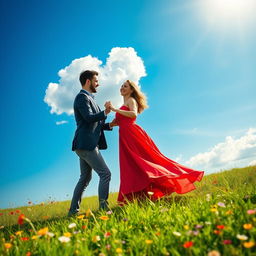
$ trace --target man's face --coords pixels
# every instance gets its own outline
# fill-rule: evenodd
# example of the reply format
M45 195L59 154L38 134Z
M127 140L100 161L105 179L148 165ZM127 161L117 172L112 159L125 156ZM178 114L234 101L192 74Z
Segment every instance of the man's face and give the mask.
M98 79L97 75L94 75L91 81L90 86L90 91L91 89L92 93L96 93L97 91L96 87L97 88L99 86Z

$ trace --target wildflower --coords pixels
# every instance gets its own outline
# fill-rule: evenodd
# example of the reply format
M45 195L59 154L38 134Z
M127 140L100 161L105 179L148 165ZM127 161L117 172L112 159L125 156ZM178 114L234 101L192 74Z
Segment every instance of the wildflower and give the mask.
M219 202L216 204L220 207L226 208L224 207L226 207L224 203L223 202Z
M104 235L105 238L107 238L112 235L111 234L110 232L106 232Z
M100 237L101 236L94 236L92 239L93 242L95 243L101 240Z
M156 232L155 234L156 236L160 236L162 234L160 232Z
M52 237L56 236L55 235L54 233L50 232L49 233L48 231L47 236Z
M220 229L224 229L226 227L223 225L217 225L217 228Z
M211 225L212 223L208 221L206 221L205 224L207 225Z
M4 213L0 213L0 216L4 215L2 214Z
M25 215L24 214L20 214L18 218L18 224L21 225L23 224L25 219Z
M86 217L89 217L92 213L90 209L89 208L86 212Z
M188 230L189 228L189 226L187 225L182 226L184 227L184 229Z
M76 223L72 223L70 224L69 224L68 228L70 228L71 229L76 227Z
M10 249L12 246L12 244L10 243L4 243L5 250L6 249Z
M107 216L103 216L99 217L101 220L108 220L110 218Z
M232 240L223 240L223 244L227 244L225 245L229 244L232 244Z
M106 247L107 250L110 250L111 249L111 245L109 244L107 244Z
M252 227L252 224L245 224L243 225L244 229L248 230L252 229L253 225Z
M107 215L111 215L113 212L110 210L106 212Z
M151 191L149 191L147 192L149 196L153 195L155 193Z
M230 215L234 213L233 212L232 210L228 210L227 212L226 210L226 215Z
M103 253L99 253L99 255L97 256L105 256L105 254Z
M129 220L127 218L123 218L123 222L124 220L125 222Z
M255 242L251 241L249 242L244 242L243 245L245 248L250 248L254 246L255 244Z
M21 237L20 239L23 241L28 241L29 239L29 237Z
M12 211L8 213L10 214L8 215L14 215L14 212Z
M43 201L40 205L40 206L44 206L45 203Z
M184 248L188 248L192 247L194 243L192 242L194 241L188 241L184 243L183 246Z
M70 232L65 232L63 235L66 237L71 237L72 236Z
M206 194L206 201L210 201L211 197L211 195L210 194Z
M221 256L221 255L218 251L214 250L212 252L211 250L208 254L208 256Z
M24 232L22 231L18 231L14 234L19 235L20 235Z
M181 236L181 233L175 231L172 233L176 236Z
M43 216L42 219L45 220L49 219L51 217L47 216Z
M86 216L84 215L81 215L77 216L77 219L82 219Z
M48 233L48 227L46 227L41 229L36 233L40 236L45 235Z
M20 210L16 210L16 214L17 212L18 214L22 212Z
M31 208L27 208L27 211L31 212L29 211L33 210Z
M38 236L34 235L33 235L31 239L34 240L38 239Z
M82 229L86 229L87 227L88 226L84 225L83 224Z
M247 240L249 238L245 235L241 235L239 233L236 237L240 240Z
M152 244L153 242L153 240L147 240L149 239L145 240L145 243L148 244Z
M247 210L247 214L251 215L256 214L256 210L254 209L249 209L251 210Z
M117 248L116 251L118 253L122 253L122 249L121 248Z
M70 238L65 236L62 236L57 239L62 243L66 243L70 242Z
M194 227L197 229L199 229L203 228L203 225L198 224Z
M26 254L26 256L31 256L32 255L30 251L29 250Z
M221 232L220 230L214 230L214 232L213 230L214 234L218 235L222 233Z
M193 231L193 233L192 231L193 235L197 236L199 233L199 231Z
M161 213L169 211L169 209L167 208L164 208L160 209L160 211Z
M0 225L0 229L3 229L4 228L3 224L1 227Z
M30 201L27 203L30 205L33 203Z

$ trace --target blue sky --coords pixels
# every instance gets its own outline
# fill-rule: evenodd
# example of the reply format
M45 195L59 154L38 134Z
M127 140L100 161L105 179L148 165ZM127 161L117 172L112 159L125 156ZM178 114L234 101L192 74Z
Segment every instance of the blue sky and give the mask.
M75 128L74 115L50 113L51 108L44 101L49 83L59 83L60 78L58 72L71 64L75 60L90 55L105 63L113 48L132 49L142 61L147 75L139 77L141 88L147 95L150 108L138 117L138 124L142 126L153 139L163 153L170 158L179 162L210 173L228 168L256 164L256 100L256 53L255 49L256 37L256 20L252 11L255 4L251 1L234 0L230 5L230 0L216 1L217 5L213 7L209 0L177 1L68 1L0 1L0 14L1 37L0 43L1 87L1 155L0 208L24 205L30 200L36 203L44 201L51 197L57 200L70 199L79 174L78 158L71 150L71 144ZM118 191L119 183L118 148L118 130L107 133L108 149L102 153L112 172L111 191ZM97 194L98 177L94 174L93 179L84 196ZM56 121L68 121L61 125L56 125ZM106 93L106 101L112 96Z

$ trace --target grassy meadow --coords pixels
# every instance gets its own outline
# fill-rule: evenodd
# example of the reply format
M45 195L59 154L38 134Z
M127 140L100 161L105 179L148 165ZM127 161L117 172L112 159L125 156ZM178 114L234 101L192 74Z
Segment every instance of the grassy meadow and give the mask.
M0 255L62 255L95 255L99 256L110 255L170 255L174 256L183 255L205 255L209 256L232 255L256 255L256 166L235 169L205 176L200 183L196 183L197 189L185 195L174 194L167 198L153 202L149 200L142 203L136 202L120 207L116 205L116 193L110 194L110 201L111 211L97 211L98 204L97 197L84 198L81 207L81 215L70 218L66 217L70 202L44 202L38 205L28 202L27 206L14 209L0 210Z

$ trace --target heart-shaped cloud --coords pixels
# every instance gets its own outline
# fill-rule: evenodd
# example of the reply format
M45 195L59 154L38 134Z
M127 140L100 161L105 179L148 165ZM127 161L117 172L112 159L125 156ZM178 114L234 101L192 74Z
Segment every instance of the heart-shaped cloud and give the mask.
M81 72L88 69L91 70L95 70L99 72L99 78L100 86L96 96L97 103L102 107L106 101L111 100L116 107L123 105L119 90L121 85L125 80L129 79L137 83L139 83L140 78L146 76L146 73L143 61L137 54L133 47L125 48L116 47L111 49L109 56L106 61L106 65L102 66L102 62L97 58L90 55L72 61L70 65L59 71L58 74L60 76L59 83L49 83L45 95L44 100L51 108L50 112L55 113L59 115L65 113L69 115L73 114L73 102L76 95L80 90L81 86L79 80L79 76Z

